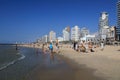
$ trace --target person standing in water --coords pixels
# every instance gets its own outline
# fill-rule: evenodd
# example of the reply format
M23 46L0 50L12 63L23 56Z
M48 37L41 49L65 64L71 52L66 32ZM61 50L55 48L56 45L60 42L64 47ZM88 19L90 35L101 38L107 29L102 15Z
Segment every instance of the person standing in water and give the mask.
M59 53L59 43L57 38L56 43L56 53Z
M42 52L45 53L45 44L43 44L42 47Z
M50 52L53 53L53 45L54 44L50 43L49 48Z
M18 49L18 47L16 43L16 52Z

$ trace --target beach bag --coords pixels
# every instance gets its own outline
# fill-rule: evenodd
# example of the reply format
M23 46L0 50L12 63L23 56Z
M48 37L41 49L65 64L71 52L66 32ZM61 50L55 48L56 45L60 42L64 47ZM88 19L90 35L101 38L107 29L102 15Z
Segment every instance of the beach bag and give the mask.
M92 52L94 52L94 50L92 49L89 50Z

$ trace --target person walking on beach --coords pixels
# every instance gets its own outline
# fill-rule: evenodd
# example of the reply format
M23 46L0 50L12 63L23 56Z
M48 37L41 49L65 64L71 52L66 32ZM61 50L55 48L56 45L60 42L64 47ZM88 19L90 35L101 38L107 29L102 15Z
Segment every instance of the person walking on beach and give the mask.
M105 50L104 49L104 42L102 40L101 45L101 51Z
M76 43L75 48L76 51L78 51L78 43Z
M76 50L76 42L74 41L73 45L73 49Z
M18 49L18 47L16 43L16 52Z
M45 52L45 46L44 48L45 44L43 44L42 47L42 52Z
M57 38L56 43L56 53L59 53L59 43Z

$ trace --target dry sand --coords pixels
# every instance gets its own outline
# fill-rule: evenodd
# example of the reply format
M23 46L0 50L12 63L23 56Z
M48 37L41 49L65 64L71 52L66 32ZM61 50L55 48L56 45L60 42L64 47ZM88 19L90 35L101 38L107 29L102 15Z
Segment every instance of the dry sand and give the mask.
M79 64L83 64L87 66L86 67L90 68L95 69L94 75L100 77L104 78L108 80L120 80L120 51L118 51L120 48L120 46L106 46L104 50L102 51L101 52L100 48L96 48L96 50L95 48L96 52L84 53L77 52L70 48L66 48L66 47L59 49L61 50L61 54L60 52L59 54L64 56L68 58L73 60L74 61Z

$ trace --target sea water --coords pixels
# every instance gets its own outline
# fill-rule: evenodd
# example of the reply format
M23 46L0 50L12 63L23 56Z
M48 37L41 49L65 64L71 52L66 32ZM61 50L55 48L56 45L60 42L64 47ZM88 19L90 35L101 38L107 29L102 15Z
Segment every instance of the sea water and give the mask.
M0 70L2 70L9 66L13 64L17 61L24 58L24 56L20 54L18 50L15 49L17 48L13 45L0 45Z

